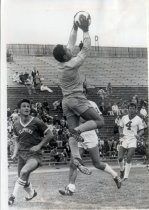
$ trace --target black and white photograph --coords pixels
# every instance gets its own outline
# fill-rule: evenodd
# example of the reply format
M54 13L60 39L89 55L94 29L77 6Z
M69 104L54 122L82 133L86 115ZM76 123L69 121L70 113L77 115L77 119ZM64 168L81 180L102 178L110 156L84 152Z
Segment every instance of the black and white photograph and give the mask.
M149 149L148 126L148 33L149 24L148 20L149 4L148 0L42 0L2 0L1 6L2 22L1 27L2 31L1 54L1 210L43 210L60 209L75 210L98 209L102 210L149 209Z

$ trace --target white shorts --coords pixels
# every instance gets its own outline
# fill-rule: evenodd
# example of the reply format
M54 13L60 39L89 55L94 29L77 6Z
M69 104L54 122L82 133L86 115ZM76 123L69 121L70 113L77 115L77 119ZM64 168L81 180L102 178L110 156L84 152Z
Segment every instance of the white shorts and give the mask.
M120 146L121 146L127 149L128 148L136 148L137 146L137 139L135 137L131 137L131 139L129 136L129 138L125 136L121 138L120 141Z
M82 142L80 142L78 143L78 147L81 148L87 149L90 148L96 147L98 144L98 137L95 130L90 130L92 131L88 131L81 133L81 135L84 140L83 144Z

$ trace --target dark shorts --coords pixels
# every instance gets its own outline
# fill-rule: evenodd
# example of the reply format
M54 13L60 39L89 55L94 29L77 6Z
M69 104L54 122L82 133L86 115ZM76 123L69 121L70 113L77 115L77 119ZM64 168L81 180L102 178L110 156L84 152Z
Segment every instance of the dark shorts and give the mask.
M42 164L42 153L40 152L36 153L38 152L34 153L36 152L23 151L19 151L18 158L18 172L19 172L29 159L36 159L38 163L38 166L41 166Z
M75 115L79 116L90 108L92 107L90 103L86 97L83 93L75 93L68 96L66 96L63 98L62 105L63 109L63 113L67 118L71 116Z

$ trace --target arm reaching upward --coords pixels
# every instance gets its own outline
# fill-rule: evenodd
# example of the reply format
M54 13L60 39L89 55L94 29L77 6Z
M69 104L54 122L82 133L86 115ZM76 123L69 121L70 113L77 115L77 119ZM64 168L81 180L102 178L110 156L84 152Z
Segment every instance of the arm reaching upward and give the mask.
M72 52L73 52L76 42L77 38L77 34L78 26L74 23L73 27L70 34L69 39L67 46L67 49L68 47L71 51Z

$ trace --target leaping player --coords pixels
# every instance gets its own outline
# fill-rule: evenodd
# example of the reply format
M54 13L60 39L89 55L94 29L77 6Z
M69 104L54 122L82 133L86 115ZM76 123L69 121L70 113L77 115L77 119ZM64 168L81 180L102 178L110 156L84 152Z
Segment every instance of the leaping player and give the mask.
M78 141L82 141L80 134L86 131L97 129L99 129L104 126L104 121L103 117L99 115L91 105L83 93L83 81L81 81L79 69L83 64L86 58L90 48L91 44L91 40L89 34L89 18L81 18L79 27L83 30L83 46L82 50L78 53L76 57L73 57L73 53L77 37L78 25L74 20L73 27L69 39L68 44L66 47L60 44L55 47L53 51L53 55L55 59L59 62L58 71L59 83L62 90L63 96L62 106L64 115L66 116L70 132L71 135L69 139L69 143L74 163L82 173L90 175L91 171L82 164L81 158L78 147ZM85 121L83 124L79 125L79 120L81 116Z

